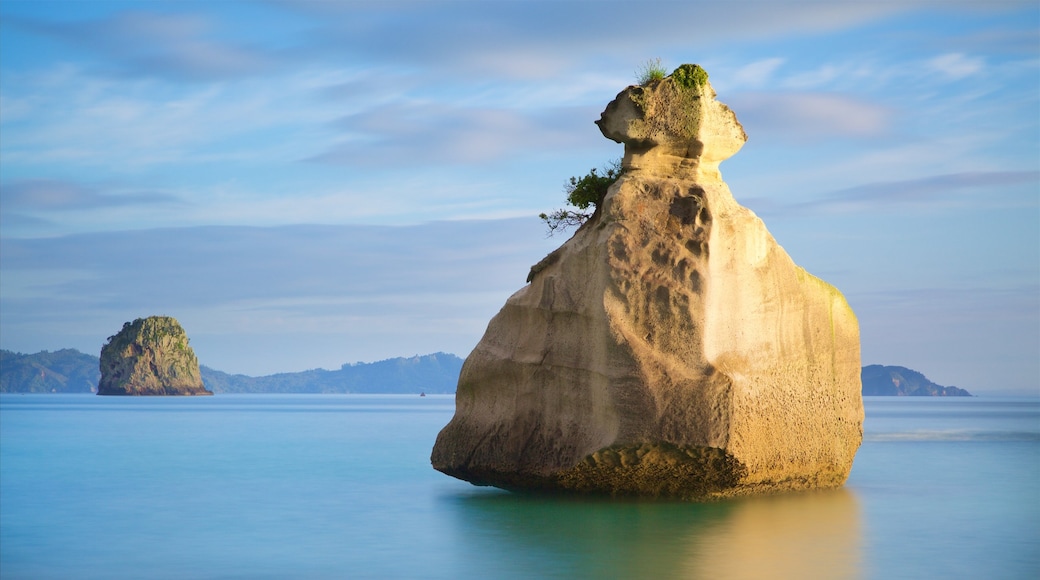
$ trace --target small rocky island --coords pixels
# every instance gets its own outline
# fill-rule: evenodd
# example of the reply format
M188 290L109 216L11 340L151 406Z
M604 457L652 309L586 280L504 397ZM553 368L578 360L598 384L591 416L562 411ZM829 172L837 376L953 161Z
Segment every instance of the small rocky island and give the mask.
M597 123L605 137L625 145L621 175L573 237L532 268L529 283L509 298L463 366L457 388L455 416L437 437L430 460L435 469L472 483L512 489L702 499L797 489L838 487L846 481L862 437L859 323L840 291L795 265L755 214L738 204L721 178L718 164L738 151L748 138L733 112L717 100L705 72L697 65L683 65L666 78L626 88L608 105Z
M97 395L160 396L191 395L213 395L203 385L199 365L185 332L176 319L165 316L153 316L124 323L122 329L102 347L99 364L101 375L98 386Z

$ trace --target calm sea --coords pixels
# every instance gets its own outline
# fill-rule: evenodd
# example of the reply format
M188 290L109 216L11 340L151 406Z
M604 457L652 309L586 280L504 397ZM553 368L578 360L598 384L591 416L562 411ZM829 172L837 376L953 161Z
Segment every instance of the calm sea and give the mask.
M435 472L427 461L435 436L453 414L452 396L278 395L223 395L201 398L121 398L84 395L0 395L0 575L3 579L298 578L491 578L644 579L691 578L1040 578L1040 402L1025 400L868 398L866 436L845 490L802 494L705 504L528 497L470 485Z

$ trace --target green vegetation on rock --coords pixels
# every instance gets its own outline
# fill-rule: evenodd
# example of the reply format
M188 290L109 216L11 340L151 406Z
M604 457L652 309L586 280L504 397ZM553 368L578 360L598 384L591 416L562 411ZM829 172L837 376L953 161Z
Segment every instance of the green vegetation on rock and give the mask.
M565 185L566 203L574 209L558 209L549 214L543 213L538 216L547 224L549 236L559 231L564 231L571 227L579 227L591 218L604 199L610 186L622 175L621 162L618 158L602 169L602 173L593 167L588 174L580 178L572 176Z
M666 75L666 71L662 66L660 57L646 61L636 72L637 85L645 85L651 82L663 79Z
M687 89L700 89L708 82L708 74L703 68L695 64L683 64L674 70L671 77L678 86Z
M182 327L174 318L166 316L152 316L125 323L118 334L109 337L108 342L102 347L99 366L101 375L98 385L98 395L140 395L157 396L180 395L206 395L213 394L204 388L196 356L188 344L188 338Z

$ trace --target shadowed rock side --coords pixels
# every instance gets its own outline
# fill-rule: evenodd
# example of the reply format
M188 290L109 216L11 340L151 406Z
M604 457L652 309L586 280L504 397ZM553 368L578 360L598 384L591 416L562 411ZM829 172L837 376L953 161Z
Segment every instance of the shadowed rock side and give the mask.
M121 331L110 338L101 350L100 365L101 376L98 386L98 395L146 395L153 396L176 395L213 395L203 385L198 362L182 326L172 317L154 316L125 323Z
M509 298L463 366L457 391L455 416L438 436L430 461L437 470L473 483L518 490L531 489L698 499L778 490L841 486L846 479L862 437L858 324L841 293L795 265L752 212L736 203L718 171L718 164L737 151L747 138L731 110L716 101L709 82L684 87L673 77L621 92L597 122L606 137L625 144L624 174L610 189L594 216L532 273L530 283Z

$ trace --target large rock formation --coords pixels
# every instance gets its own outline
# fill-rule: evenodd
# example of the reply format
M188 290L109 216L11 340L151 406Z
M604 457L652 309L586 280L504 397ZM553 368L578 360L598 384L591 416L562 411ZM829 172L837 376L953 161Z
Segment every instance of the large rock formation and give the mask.
M101 375L97 395L213 395L203 385L198 362L184 330L173 317L153 316L125 323L119 333L110 337L102 348L99 362Z
M625 89L608 106L597 123L605 136L625 145L622 177L613 184L591 218L566 243L533 268L530 283L509 298L463 366L457 390L455 416L438 436L430 461L437 470L476 484L515 489L567 490L595 493L705 498L790 489L837 487L845 482L863 435L858 321L840 292L794 264L756 215L736 202L719 174L718 164L740 149L747 137L732 111L719 102L701 67L685 64L664 80Z

